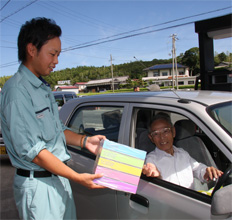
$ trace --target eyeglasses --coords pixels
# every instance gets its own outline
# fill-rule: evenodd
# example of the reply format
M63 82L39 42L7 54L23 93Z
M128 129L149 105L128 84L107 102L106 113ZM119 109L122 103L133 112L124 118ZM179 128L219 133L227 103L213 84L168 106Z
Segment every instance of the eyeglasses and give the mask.
M160 136L161 135L166 136L171 132L171 128L164 128L159 130L153 131L149 134L154 138L156 138Z

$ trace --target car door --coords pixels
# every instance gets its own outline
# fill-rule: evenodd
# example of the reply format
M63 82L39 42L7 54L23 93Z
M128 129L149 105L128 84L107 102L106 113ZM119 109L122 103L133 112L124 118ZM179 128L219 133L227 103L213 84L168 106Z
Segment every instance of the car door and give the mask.
M121 138L124 125L126 119L125 112L127 112L127 104L123 103L102 103L96 102L91 104L86 103L78 106L72 114L71 118L67 121L67 126L75 132L91 136L99 134L105 135L107 139L118 142ZM76 205L78 219L118 219L116 191L108 188L102 189L88 189L77 183L71 182L74 197ZM93 173L93 170L96 157L85 149L74 146L67 146L72 157L68 164L73 169L79 173Z
M185 188L157 178L148 178L142 175L139 184L136 195L122 192L117 192L117 200L119 219L212 219L216 217L211 215L211 203L212 199L210 195L210 189L206 189L202 185L202 189L194 190ZM204 106L199 105L193 106L192 102L187 108L180 105L176 107L165 104L165 106L160 105L140 104L131 104L128 112L127 119L131 118L131 122L127 124L125 131L126 131L123 142L127 145L138 148L136 140L141 133L145 133L147 128L146 121L151 119L157 112L163 112L171 114L173 123L180 120L190 120L194 122L196 126L196 132L200 137L202 133L207 141L205 141L211 156L214 155L213 160L221 170L225 170L231 162L231 153L210 129L210 125L206 125L204 121L204 116L208 117ZM144 109L144 113L141 117L139 122L136 120L139 119L139 111ZM145 141L147 149L150 151L149 142ZM194 107L194 112L190 109ZM206 122L210 120L206 118ZM140 122L144 122L142 126ZM228 217L228 214L223 217ZM198 118L198 112L200 116ZM131 137L128 139L125 137Z

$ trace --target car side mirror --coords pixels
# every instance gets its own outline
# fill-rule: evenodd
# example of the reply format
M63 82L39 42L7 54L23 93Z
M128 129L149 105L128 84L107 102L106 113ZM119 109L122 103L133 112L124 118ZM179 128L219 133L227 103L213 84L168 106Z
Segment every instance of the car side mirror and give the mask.
M211 206L211 214L214 215L224 215L228 216L232 215L232 208L231 204L232 192L232 185L228 185L216 191L214 195L213 196Z

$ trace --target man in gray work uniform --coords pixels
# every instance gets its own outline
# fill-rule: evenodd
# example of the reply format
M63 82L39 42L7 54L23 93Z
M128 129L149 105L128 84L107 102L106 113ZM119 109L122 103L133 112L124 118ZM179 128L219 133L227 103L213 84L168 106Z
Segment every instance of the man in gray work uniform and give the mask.
M58 63L58 57L61 51L61 29L54 21L44 18L36 18L24 24L21 28L18 38L18 57L21 62L17 73L5 83L1 93L1 114L2 132L7 149L12 165L16 168L16 172L14 182L14 195L20 218L25 219L76 219L76 211L71 189L68 178L89 188L104 188L95 184L93 180L102 176L98 174L77 173L65 164L70 159L70 155L67 150L66 144L84 147L95 154L101 140L106 138L100 135L89 137L77 134L68 129L62 123L59 119L58 108L50 88L44 82L42 77L50 74Z

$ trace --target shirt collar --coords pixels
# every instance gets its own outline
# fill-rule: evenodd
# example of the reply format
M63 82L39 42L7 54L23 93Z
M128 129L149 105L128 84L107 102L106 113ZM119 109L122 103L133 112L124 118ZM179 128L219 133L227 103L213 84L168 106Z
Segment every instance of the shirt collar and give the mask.
M50 87L50 84L45 80L44 80L42 76L40 76L39 79L48 87Z
M172 155L165 152L166 151L161 150L157 147L156 146L155 150L158 155L163 156L172 156ZM177 152L180 150L178 148L173 145L174 155L176 151Z
M36 87L40 87L43 82L28 69L25 65L21 64L19 67L19 71L22 72L29 82Z

